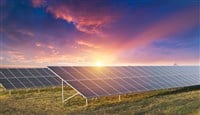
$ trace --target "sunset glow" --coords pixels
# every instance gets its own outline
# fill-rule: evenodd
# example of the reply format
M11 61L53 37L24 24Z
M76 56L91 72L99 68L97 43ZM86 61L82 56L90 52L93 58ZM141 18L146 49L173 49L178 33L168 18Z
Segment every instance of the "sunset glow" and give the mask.
M101 67L102 65L103 67L103 63L101 61L97 61L95 64L95 66Z
M0 0L1 15L0 20L1 24L0 31L0 61L1 66L24 67L31 66L35 66L39 67L43 66L52 65L99 66L118 65L172 65L176 63L179 65L199 65L200 61L200 50L199 31L200 27L199 18L199 2L194 0L175 0L177 1L171 0L162 1L156 0L100 0L17 0Z

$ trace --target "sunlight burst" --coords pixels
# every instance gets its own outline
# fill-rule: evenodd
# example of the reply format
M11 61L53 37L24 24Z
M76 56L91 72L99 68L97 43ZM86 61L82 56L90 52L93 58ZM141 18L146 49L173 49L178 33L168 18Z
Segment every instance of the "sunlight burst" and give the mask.
M96 61L95 66L101 67L102 65L103 67L103 63L100 61Z

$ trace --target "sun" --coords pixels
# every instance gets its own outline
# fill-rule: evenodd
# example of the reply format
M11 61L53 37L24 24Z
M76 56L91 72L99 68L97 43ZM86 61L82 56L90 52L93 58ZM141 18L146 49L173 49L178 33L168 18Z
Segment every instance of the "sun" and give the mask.
M95 66L102 67L103 65L104 64L100 61L96 61Z

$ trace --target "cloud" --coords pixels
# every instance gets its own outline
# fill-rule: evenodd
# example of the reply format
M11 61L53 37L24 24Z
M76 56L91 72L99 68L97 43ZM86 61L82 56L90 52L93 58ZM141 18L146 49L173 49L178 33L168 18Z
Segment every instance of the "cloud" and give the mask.
M25 61L25 55L21 52L14 50L11 50L7 51L7 53L8 57L6 57L10 60L9 61L14 63L17 62Z
M39 7L43 6L46 2L46 0L31 0L33 6L35 7Z
M29 37L34 37L35 36L33 32L25 30L20 29L16 31L18 32Z
M91 48L98 48L98 46L94 44L81 40L78 40L77 43L79 45L85 46Z
M114 21L118 16L119 12L118 13L111 10L112 9L108 6L104 5L100 7L98 4L104 4L105 1L90 0L88 1L80 0L76 0L68 1L70 0L64 1L65 0L61 1L51 2L48 3L47 12L49 12L53 14L57 19L62 19L68 22L69 23L73 23L74 25L79 31L91 34L94 34L101 33L102 29L106 27L108 23L110 23Z

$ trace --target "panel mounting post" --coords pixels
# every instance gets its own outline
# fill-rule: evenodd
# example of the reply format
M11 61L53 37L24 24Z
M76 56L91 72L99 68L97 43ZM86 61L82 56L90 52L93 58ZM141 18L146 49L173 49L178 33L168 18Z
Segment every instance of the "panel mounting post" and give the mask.
M86 97L86 106L88 106L88 99Z
M119 94L119 101L121 101L121 96Z
M9 95L11 95L12 94L10 89L9 91Z
M36 90L39 92L37 93L40 93L40 89Z
M64 101L64 92L63 83L63 79L62 81L62 104Z

